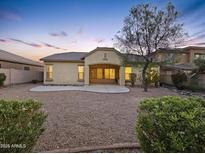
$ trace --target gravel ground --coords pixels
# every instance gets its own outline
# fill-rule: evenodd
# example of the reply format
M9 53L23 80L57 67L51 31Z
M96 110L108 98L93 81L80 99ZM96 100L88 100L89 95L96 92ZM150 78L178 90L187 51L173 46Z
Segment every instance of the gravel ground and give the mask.
M148 97L154 97L166 95L179 95L165 88L152 88L145 94L141 88L130 88L130 93L118 94L107 94L76 91L45 92L30 92L29 89L39 85L29 84L24 84L22 85L17 85L10 87L0 89L0 98L13 99L35 99L40 101L44 104L43 107L48 114L46 125L46 130L43 135L42 134L32 152L41 152L64 148L71 148L84 146L107 145L115 143L121 143L136 142L135 126L136 124L137 103L142 99Z

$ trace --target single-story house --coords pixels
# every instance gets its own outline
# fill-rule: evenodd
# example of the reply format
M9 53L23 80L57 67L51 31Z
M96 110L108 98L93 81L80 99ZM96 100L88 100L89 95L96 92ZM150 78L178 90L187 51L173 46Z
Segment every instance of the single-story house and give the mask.
M23 57L21 56L16 55L12 53L2 50L0 50L0 68L9 69L14 68L12 69L23 70L28 70L39 71L43 71L43 64L40 63Z
M130 66L123 66L123 59L125 55L114 48L102 47L98 47L90 52L70 52L55 54L43 58L40 60L44 61L45 66L44 69L44 84L55 85L81 85L86 84L84 85L95 84L113 84L124 85L130 81L130 73L135 73L139 79L141 75L141 68L134 67ZM127 55L130 61L141 61L144 59L137 55L133 55L129 54L131 55ZM136 84L141 84L140 80L137 80Z
M0 50L0 73L4 73L6 76L6 80L4 81L4 85L9 85L25 83L31 82L33 80L42 81L43 79L43 69L44 67L42 63L38 62L25 58L21 56L16 55L3 50Z

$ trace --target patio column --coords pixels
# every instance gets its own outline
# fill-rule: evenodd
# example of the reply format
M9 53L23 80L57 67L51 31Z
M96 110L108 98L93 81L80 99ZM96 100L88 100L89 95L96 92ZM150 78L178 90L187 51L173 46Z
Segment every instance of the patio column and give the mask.
M119 84L122 86L126 85L125 84L125 67L121 66L119 72Z
M84 66L84 72L85 70L84 75L84 83L85 85L89 85L89 66L87 65Z

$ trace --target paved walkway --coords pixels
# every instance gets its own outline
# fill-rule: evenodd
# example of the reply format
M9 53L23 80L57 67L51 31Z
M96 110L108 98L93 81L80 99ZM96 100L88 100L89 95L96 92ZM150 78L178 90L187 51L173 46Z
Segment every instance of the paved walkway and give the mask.
M125 93L129 92L129 89L123 86L113 85L90 85L88 86L40 86L30 89L30 91L38 92L42 92L57 91L85 91L89 92L104 93Z

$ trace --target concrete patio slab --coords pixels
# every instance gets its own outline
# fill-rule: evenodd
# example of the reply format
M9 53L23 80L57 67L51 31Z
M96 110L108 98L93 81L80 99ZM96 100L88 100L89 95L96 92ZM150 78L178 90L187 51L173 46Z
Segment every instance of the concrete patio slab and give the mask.
M125 93L129 92L129 89L127 87L115 85L86 85L84 86L41 86L35 87L31 89L30 90L30 91L37 92L41 92L58 91L85 91L89 92L104 93Z

